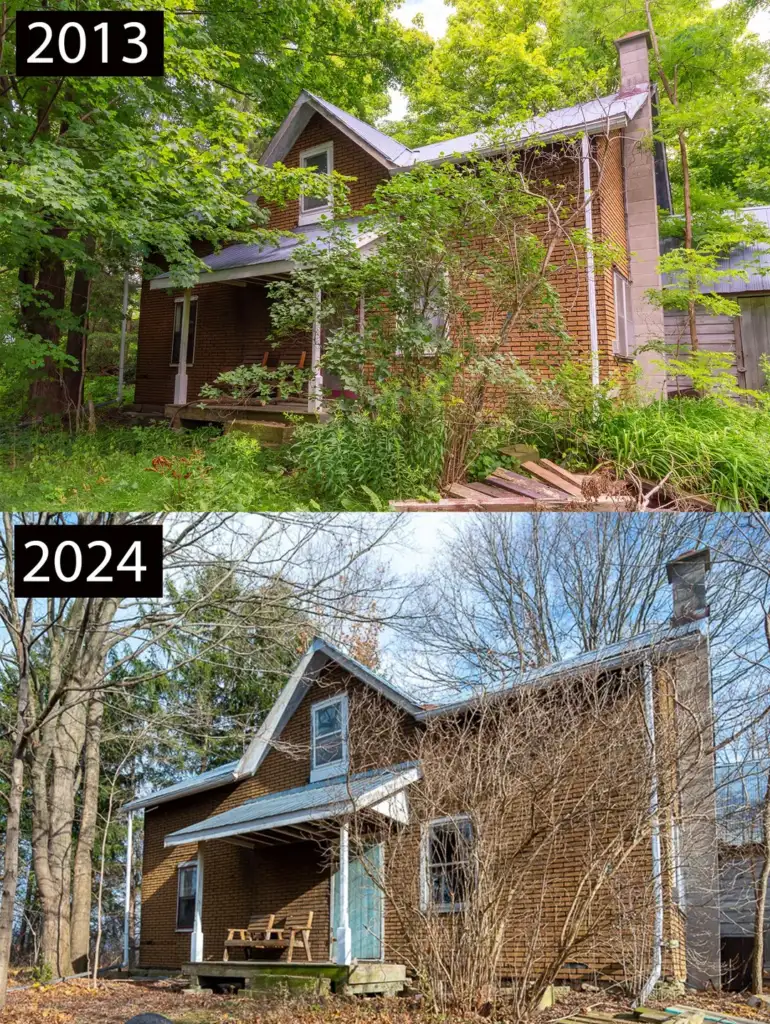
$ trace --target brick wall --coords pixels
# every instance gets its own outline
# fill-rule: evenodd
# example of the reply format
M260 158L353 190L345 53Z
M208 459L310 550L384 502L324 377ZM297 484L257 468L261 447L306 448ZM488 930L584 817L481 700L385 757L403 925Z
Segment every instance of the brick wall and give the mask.
M417 726L389 702L334 667L314 682L253 779L161 806L146 813L142 895L141 965L148 967L177 967L189 958L190 935L175 932L177 865L196 856L195 846L163 849L164 835L262 794L304 785L309 779L310 708L313 702L345 690L349 695L351 767L354 771L407 759L414 754ZM218 841L205 844L203 914L204 958L221 959L226 929L245 925L253 913L305 918L309 908L315 912L312 941L314 959L328 959L330 946L330 881L333 857L333 833L316 842L260 847L250 850ZM582 812L566 823L559 848L551 851L541 873L532 875L512 917L500 970L513 975L525 964L527 949L535 940L546 953L556 943L592 846L628 821L623 812L630 799L646 799L646 793L630 794L626 782L598 810L600 824L588 831ZM593 906L585 924L585 941L574 956L591 972L620 973L619 965L631 957L649 958L652 927L649 887L651 860L649 840L636 849ZM396 837L386 837L385 870L396 904L386 901L384 941L385 958L409 962L402 917L404 907L417 905L419 882L419 826L415 824ZM657 718L672 725L660 727L661 744L668 734L680 745L688 740L681 731L692 728L692 719L677 715L678 700L687 698L687 707L708 705L708 665L703 649L679 658L675 669L657 676ZM685 914L672 901L673 879L670 869L671 831L669 820L663 823L666 904L664 974L685 977L687 938ZM625 733L629 756L644 757L645 740L638 682L629 694ZM593 734L582 764L575 764L570 799L581 802L586 788L590 789L602 748L601 737ZM684 837L709 871L708 829L701 835ZM690 803L700 805L707 767L694 780ZM522 825L512 809L508 842L514 851ZM419 815L419 791L412 787L411 805ZM630 910L628 920L617 912L621 898ZM633 948L646 928L646 950ZM527 931L536 919L540 926L535 939ZM613 756L624 758L622 748L612 743ZM521 870L512 851L511 871ZM626 763L616 777L628 779ZM662 777L663 794L670 780Z

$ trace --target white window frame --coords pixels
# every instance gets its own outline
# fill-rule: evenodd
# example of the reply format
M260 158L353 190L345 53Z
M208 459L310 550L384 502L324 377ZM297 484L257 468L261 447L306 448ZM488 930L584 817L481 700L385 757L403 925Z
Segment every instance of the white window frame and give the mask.
M631 287L629 279L617 269L613 269L613 295L615 307L615 335L613 343L613 355L623 359L633 359L633 344L634 330L633 311L631 303Z
M318 222L325 216L331 214L333 197L331 191L325 206L308 210L304 209L304 196L300 195L298 225L301 226ZM300 151L299 158L299 165L302 170L305 166L304 161L309 158L323 153L327 153L327 173L331 174L334 169L334 147L332 141ZM319 197L307 197L317 199Z
M194 912L193 926L189 928L181 928L178 926L179 918L179 902L181 898L181 879L183 869L195 868L195 888L193 897L194 903L194 909L197 904L198 894L199 872L199 868L197 859L180 863L177 866L177 896L175 910L175 932L190 934L195 930L195 908Z
M342 693L311 705L311 762L310 783L336 777L346 774L349 766L348 749L348 701L347 694ZM318 711L338 703L341 708L340 714L342 747L342 756L339 760L318 766L315 762L316 748L316 715Z
M198 322L198 312L197 308L198 296L191 296L190 301L191 309L194 302L196 305L196 310L195 325L192 337L192 347L193 359L186 362L187 367L193 366L197 345L196 345ZM179 364L178 360L173 362L173 356L174 338L176 318L176 311L179 305L183 304L185 298L182 296L175 298L174 315L172 326L172 347L171 360L169 365L177 368ZM188 355L190 351L190 339L188 335Z
M449 904L433 904L432 899L432 887L429 858L431 832L436 826L455 825L470 823L473 836L475 832L471 815L467 813L461 813L456 815L437 818L424 823L421 828L420 849L420 904L422 912L449 913L464 911L465 901L460 901Z

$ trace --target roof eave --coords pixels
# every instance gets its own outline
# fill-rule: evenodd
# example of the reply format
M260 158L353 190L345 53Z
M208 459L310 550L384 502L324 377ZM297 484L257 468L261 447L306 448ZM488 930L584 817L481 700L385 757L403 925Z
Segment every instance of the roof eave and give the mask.
M137 798L121 806L120 812L128 812L196 795L221 786L233 783L235 779L234 770L217 777L196 783L191 782L190 786L165 795L162 791L149 794L145 797Z
M259 162L264 166L269 167L284 159L308 122L309 118L303 119L303 111L306 106L327 120L338 130L391 172L398 167L395 163L353 131L330 111L318 104L310 94L303 90L299 97L264 151Z

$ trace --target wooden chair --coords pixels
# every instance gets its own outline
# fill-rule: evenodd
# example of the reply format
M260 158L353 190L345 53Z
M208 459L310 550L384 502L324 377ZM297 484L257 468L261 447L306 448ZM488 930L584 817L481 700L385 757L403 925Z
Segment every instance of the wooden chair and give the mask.
M312 962L312 957L309 942L314 912L310 910L306 924L291 925L287 921L283 927L275 927L275 915L271 914L268 918L252 917L246 929L241 928L229 929L224 946L223 960L227 962L229 958L229 949L241 948L246 951L259 949L283 951L288 950L287 962L292 962L294 949L298 940L302 944L308 962ZM284 936L288 931L288 939Z

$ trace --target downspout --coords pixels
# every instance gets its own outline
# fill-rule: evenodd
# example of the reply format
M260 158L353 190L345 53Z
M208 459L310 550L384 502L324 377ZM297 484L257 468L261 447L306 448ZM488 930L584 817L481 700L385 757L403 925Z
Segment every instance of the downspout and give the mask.
M131 897L132 861L133 845L133 812L129 810L127 826L125 884L124 919L123 950L123 968L128 970L130 955L130 919Z
M643 665L644 683L644 708L651 767L649 810L651 825L651 847L655 909L653 940L653 960L651 972L640 992L635 1005L644 1005L662 974L662 952L664 937L664 902L661 842L659 814L659 794L656 755L654 695L654 682L651 662L648 658Z
M590 142L588 134L584 132L581 142L582 169L585 217L585 228L587 244L586 255L586 265L588 298L591 377L592 387L599 387L599 351L595 272L593 245L594 238L593 229Z

